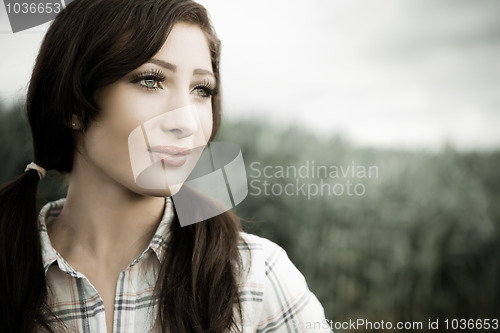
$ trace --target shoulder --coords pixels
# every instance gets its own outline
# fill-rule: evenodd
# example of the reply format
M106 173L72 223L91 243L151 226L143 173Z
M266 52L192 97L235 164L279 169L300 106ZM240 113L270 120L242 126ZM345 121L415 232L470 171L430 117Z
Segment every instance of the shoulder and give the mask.
M307 284L304 277L301 273L289 258L285 250L275 243L265 238L242 232L240 241L238 248L242 259L243 267L243 281L247 283L250 279L255 285L263 285L267 288L270 283L272 288L283 290L288 296L293 293L293 290L284 290L281 288L290 286L294 289L299 286L307 289Z
M325 319L323 308L315 296L309 289L305 278L288 257L284 249L270 240L254 235L246 233L241 233L241 239L238 247L242 259L243 269L240 287L240 296L244 313L245 332L249 330L259 332L288 332L295 331L304 322L317 322L320 326Z
M265 238L243 232L241 232L238 247L242 260L243 276L243 281L250 280L256 280L252 282L266 283L270 279L276 278L282 283L305 283L305 279L288 257L286 251L281 247L275 243ZM289 273L295 273L290 276Z
M240 232L240 241L238 247L240 254L244 255L246 253L257 256L256 260L257 259L263 260L271 256L276 253L283 253L285 252L280 246L273 242L265 238L256 235L250 234L244 232Z
M240 241L238 245L238 249L242 260L243 281L254 280L253 282L259 282L263 283L268 277L271 271L279 270L296 269L289 259L284 249L275 243L265 238L243 232L240 232Z

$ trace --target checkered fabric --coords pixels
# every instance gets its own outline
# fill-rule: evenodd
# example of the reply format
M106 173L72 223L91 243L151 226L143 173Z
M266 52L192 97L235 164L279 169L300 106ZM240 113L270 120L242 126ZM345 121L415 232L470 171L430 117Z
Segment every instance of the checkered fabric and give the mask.
M243 314L243 326L238 327L245 332L304 332L304 326L317 327L310 332L332 332L324 326L324 311L317 299L308 289L305 279L289 259L284 250L274 243L261 237L241 232L241 240L238 246L243 262L244 267L239 285ZM106 332L106 325L103 301L89 280L81 273L73 269L52 246L46 228L60 214L65 202L65 198L45 205L41 210L38 221L42 247L42 258L49 291L49 303L54 313L64 324L67 332ZM163 217L148 247L120 273L116 288L113 318L113 332L152 332L157 310L156 305L157 298L153 294L158 269L167 248L168 224L172 221L174 212L171 200L168 198Z

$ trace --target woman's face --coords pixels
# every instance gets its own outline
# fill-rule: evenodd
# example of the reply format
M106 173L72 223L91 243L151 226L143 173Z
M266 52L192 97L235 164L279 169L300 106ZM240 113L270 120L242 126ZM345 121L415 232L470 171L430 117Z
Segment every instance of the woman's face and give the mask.
M208 42L203 31L197 25L182 22L175 24L162 48L151 59L116 82L96 91L95 98L100 110L99 118L90 126L81 139L80 153L87 167L98 175L97 179L114 182L138 194L162 196L168 196L176 193L193 168L212 131L212 111L211 96L216 85L212 69Z

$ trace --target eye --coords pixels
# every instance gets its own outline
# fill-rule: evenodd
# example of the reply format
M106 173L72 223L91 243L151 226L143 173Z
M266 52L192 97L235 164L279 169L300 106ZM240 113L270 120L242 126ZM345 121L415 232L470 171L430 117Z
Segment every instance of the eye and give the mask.
M199 87L195 87L194 92L199 96L203 98L208 98L212 96L213 94L213 90L205 86L197 86Z
M192 91L198 96L204 99L209 98L216 94L217 93L215 89L215 84L208 80L196 85L195 86Z
M134 75L133 79L132 79L131 83L136 84L143 88L150 90L156 90L162 88L162 84L166 78L161 71L157 70L150 71L141 73Z
M152 78L148 78L150 79L143 79L139 81L140 85L144 86L145 88L152 89L158 89L158 81Z

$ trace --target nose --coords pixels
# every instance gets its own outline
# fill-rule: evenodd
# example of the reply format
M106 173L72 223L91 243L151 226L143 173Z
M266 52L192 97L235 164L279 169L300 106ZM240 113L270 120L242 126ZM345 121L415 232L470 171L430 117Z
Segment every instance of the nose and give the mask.
M162 123L162 130L167 133L170 133L178 139L191 136L199 130L197 115L193 105L189 105L167 112L167 116Z

